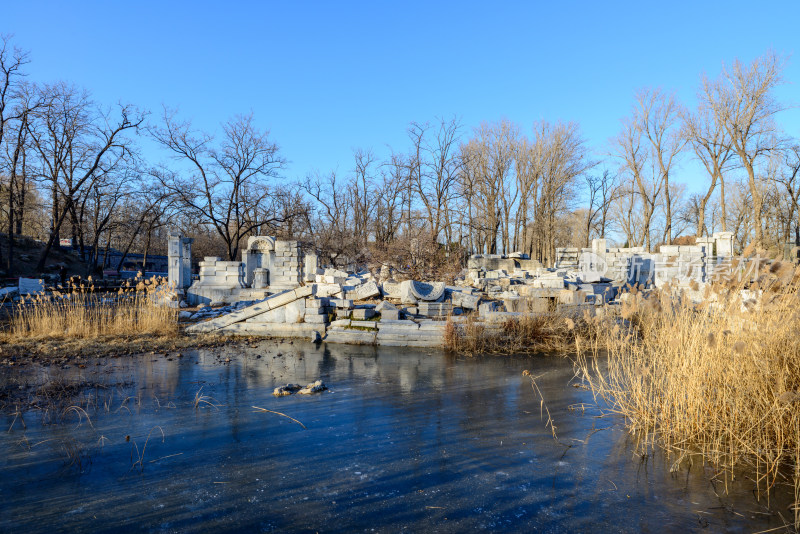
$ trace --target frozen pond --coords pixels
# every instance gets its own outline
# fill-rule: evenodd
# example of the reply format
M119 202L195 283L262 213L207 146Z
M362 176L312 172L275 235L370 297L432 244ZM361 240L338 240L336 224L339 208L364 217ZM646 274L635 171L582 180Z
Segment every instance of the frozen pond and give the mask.
M617 417L596 418L596 411L575 409L593 400L587 391L571 386L572 361L556 357L510 357L459 358L432 351L264 341L242 349L227 348L187 352L181 357L160 354L82 362L84 366L0 369L6 404L0 441L0 532L88 532L141 530L155 532L283 531L456 532L474 529L553 532L756 531L782 526L782 521L753 496L749 483L731 486L734 495L723 496L722 483L709 483L710 470L700 465L670 473L670 461L658 455L642 460ZM85 388L67 400L39 402L39 407L17 415L8 400L12 389L30 396L47 373L62 386L77 382L105 386ZM272 388L290 382L305 384L320 378L332 389L313 396L272 397ZM534 373L557 428L558 442L540 416L540 400L522 370ZM301 422L306 429L284 416L253 410L253 406L281 412ZM771 504L787 518L786 503L777 498Z

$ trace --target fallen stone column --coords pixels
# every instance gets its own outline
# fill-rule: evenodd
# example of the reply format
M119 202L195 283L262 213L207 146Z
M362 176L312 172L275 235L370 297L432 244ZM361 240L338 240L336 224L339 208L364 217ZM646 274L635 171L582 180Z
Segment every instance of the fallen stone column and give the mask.
M215 331L233 324L245 321L245 320L281 307L296 300L310 296L314 293L314 286L310 285L306 286L302 286L296 289L288 290L269 297L263 301L231 313L206 322L194 324L185 330L189 333L198 333Z

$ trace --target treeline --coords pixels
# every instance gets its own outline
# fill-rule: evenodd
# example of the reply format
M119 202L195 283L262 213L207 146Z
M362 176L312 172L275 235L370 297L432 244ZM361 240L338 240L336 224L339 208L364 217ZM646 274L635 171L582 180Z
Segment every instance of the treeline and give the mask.
M670 92L648 89L640 91L617 136L601 147L589 147L577 123L541 121L528 128L503 119L468 130L455 117L408 125L408 142L381 159L371 149L356 149L348 172L320 171L298 180L285 180L286 162L274 140L248 115L232 117L216 133L199 131L169 108L153 115L132 105L96 103L87 91L65 82L41 83L26 78L29 55L3 37L0 52L0 227L5 243L0 249L0 268L13 273L15 241L26 235L46 243L37 267L45 270L51 250L67 238L90 265L102 264L109 247L124 252L115 268L121 268L127 253L164 253L169 231L195 236L196 255L220 255L237 260L248 235L265 234L297 239L317 249L327 263L386 265L420 275L458 267L467 254L520 251L551 265L557 246L587 246L592 237L608 237L622 244L654 247L683 235L706 235L723 229L734 232L740 249L748 244L777 254L796 230L800 209L800 149L797 141L782 131L776 119L785 106L775 99L775 88L782 83L783 60L770 53L746 65L736 61L714 78L701 78L694 110L683 106ZM148 162L139 149L144 138L155 141L169 156L166 163ZM686 168L690 164L703 169L703 183L686 192Z
M631 113L621 121L620 132L603 147L589 148L576 123L540 121L528 130L508 120L484 123L468 132L453 118L408 127L408 146L381 162L370 151L356 150L351 172L342 177L333 172L306 177L302 189L312 200L309 227L318 243L332 257L385 257L388 250L408 262L409 241L433 244L432 251L471 253L525 252L551 266L557 246L587 247L593 237L608 237L622 245L654 248L661 244L671 244L676 237L706 236L718 231L733 231L740 252L749 244L762 253L780 256L786 243L794 240L800 216L800 142L782 130L776 118L787 107L775 99L775 90L782 82L783 60L771 52L746 65L736 60L715 78L701 77L694 109L681 104L672 93L647 88L637 92Z

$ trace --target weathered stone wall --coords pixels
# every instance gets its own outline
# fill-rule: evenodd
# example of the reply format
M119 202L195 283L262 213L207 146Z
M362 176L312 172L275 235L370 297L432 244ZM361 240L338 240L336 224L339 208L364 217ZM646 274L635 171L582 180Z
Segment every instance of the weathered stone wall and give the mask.
M299 245L297 241L275 241L275 255L270 270L270 289L290 289L299 286L301 281L301 272L300 249Z
M265 288L269 283L269 277L272 263L275 256L275 238L268 236L252 236L248 238L246 249L242 253L242 259L245 266L245 285L248 287L253 287L255 280L255 273L256 269L267 269ZM259 285L262 285L263 280L259 280Z
M244 278L244 264L236 261L223 261L218 257L205 257L203 261L199 262L199 280L191 285L187 292L189 305L220 303L231 303L238 300L238 292L245 287Z
M731 259L733 248L733 234L729 232L719 232L708 238L698 238L696 245L662 245L658 253L650 253L645 251L644 247L607 247L605 239L593 239L591 248L558 248L556 252L558 269L571 269L580 271L586 280L590 281L592 274L618 281L635 284L660 286L669 281L676 281L683 285L690 285L693 281L704 283Z

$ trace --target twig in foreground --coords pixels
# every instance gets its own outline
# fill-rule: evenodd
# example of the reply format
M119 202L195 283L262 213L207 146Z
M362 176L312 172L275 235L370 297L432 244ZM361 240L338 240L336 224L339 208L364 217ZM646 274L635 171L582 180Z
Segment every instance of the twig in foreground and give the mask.
M303 429L308 429L300 421L289 416L283 413L262 408L254 406L251 407L255 409L258 411L262 412L266 412L276 414L287 418L295 422L300 425Z

